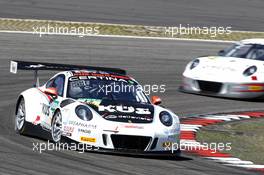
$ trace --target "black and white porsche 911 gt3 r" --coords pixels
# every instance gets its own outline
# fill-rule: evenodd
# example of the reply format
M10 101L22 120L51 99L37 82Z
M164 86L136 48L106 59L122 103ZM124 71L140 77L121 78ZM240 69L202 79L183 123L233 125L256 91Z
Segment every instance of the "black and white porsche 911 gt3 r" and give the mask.
M36 86L23 91L18 97L15 114L16 114L16 129L19 134L37 134L35 133L28 133L34 128L39 128L50 133L52 141L56 142L60 142L63 137L79 143L83 143L97 147L104 150L117 151L127 151L141 153L168 153L167 147L173 143L179 145L180 124L178 118L173 112L158 105L161 101L157 96L153 96L151 102L141 89L131 90L139 86L138 82L132 78L126 75L125 71L120 69L70 65L19 61L11 61L10 71L16 74L18 69L31 70L35 70ZM58 73L48 80L43 86L39 86L37 72L40 70L65 70ZM130 90L124 90L114 91L113 88L118 87L129 87ZM179 154L178 149L173 152Z

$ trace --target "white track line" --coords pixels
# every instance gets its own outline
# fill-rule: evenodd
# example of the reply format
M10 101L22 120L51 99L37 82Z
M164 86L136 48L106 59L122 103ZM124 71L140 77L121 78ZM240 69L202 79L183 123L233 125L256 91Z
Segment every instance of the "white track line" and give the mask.
M253 165L254 163L251 161L244 161L240 159L236 158L216 158L212 157L214 158L207 157L207 158L215 161L221 163L237 164L249 165Z
M198 128L202 127L202 125L198 125L186 124L180 124L180 127L189 128L197 127Z
M230 118L226 118L221 116L216 116L218 117L203 117L204 119L217 120L231 121L231 119Z
M222 163L225 163L237 165L251 165L255 164L251 161L244 161L241 160L237 161L226 161Z
M217 119L222 120L226 120L227 118L228 122L230 120L241 120L239 115L219 115L211 116L213 115L209 115L203 118L211 117L209 118L211 119L215 118L217 121ZM245 117L246 116L242 117L245 118Z

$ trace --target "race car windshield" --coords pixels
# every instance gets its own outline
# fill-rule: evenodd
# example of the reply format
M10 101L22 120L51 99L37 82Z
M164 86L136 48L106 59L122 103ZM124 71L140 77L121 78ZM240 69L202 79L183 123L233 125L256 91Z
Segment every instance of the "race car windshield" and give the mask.
M235 57L249 59L264 61L264 45L256 44L246 44L242 45L236 44L225 50L223 56L230 57Z
M74 78L70 77L68 85L67 96L67 97L77 99L81 99L85 98L90 99L101 99L99 100L105 99L117 101L127 101L141 103L149 103L149 101L146 96L142 90L141 86L138 85L135 81L131 80L114 81L110 80L94 79L82 79Z

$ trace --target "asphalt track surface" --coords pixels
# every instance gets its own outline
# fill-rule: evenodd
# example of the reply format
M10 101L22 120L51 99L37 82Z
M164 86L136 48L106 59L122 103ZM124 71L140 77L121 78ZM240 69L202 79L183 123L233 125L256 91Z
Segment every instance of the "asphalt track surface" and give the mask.
M166 89L165 93L159 94L163 100L163 104L171 109L180 116L187 116L193 114L224 111L262 109L264 103L256 102L249 102L223 99L179 93L176 88L180 85L181 74L187 62L196 56L209 54L213 54L218 50L226 46L228 44L185 41L174 41L115 38L86 37L82 38L67 36L45 36L40 39L37 35L11 34L1 34L0 36L0 70L1 74L0 83L0 111L1 115L0 120L0 174L36 174L40 175L53 174L101 174L114 175L123 174L143 174L147 175L160 174L204 175L221 174L254 174L254 172L249 172L242 169L232 168L199 158L188 155L183 155L184 157L177 160L173 159L164 159L157 157L151 159L146 157L135 157L120 155L109 155L93 153L87 153L81 154L75 151L47 151L41 154L33 150L33 143L44 142L39 139L17 135L14 131L14 107L16 98L20 92L32 86L32 72L21 72L16 75L9 73L9 62L11 58L23 60L81 64L100 66L120 67L129 71L127 72L143 84L166 84ZM44 81L55 72L49 72L42 71L40 80Z
M240 30L263 31L264 23L263 25L264 17L263 11L264 5L263 0L179 0L73 0L0 0L0 17L17 18L43 19L68 20L79 21L98 22L132 24L152 25L175 26L190 24L192 26L223 26L225 27L230 26L235 30Z

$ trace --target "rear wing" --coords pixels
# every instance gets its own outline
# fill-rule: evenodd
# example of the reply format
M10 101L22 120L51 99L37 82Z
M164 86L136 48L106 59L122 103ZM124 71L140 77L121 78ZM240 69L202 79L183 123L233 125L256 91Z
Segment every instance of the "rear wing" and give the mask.
M10 63L10 72L15 74L19 71L17 70L33 70L34 72L35 82L34 86L39 86L39 82L38 71L41 70L54 70L58 71L77 70L83 70L81 69L87 70L102 71L115 74L126 75L126 71L122 69L116 68L101 67L87 66L80 65L60 64L54 63L36 62L22 61L12 60Z

